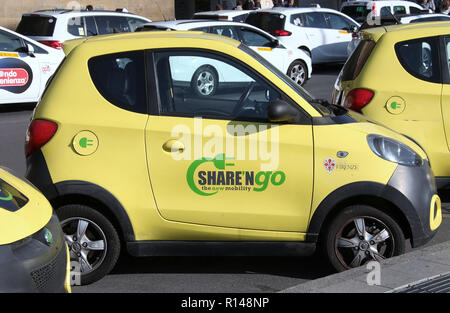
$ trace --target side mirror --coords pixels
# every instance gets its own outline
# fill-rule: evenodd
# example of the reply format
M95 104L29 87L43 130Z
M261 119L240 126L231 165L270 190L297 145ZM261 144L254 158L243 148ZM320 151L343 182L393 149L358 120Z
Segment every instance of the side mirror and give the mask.
M32 45L27 43L26 46L26 53L29 55L27 56L34 57L35 57L35 51Z
M278 39L275 39L271 41L271 48L275 48L279 46L280 44Z
M271 122L282 123L292 123L296 121L300 112L291 105L285 101L280 99L270 101L268 108L268 118Z

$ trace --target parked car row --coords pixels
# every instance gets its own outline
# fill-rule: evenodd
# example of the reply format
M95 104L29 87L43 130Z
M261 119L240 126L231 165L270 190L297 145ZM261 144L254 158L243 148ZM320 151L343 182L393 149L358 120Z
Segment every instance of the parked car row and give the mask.
M16 272L24 277L23 290L68 291L68 257L80 265L81 283L86 284L99 280L113 269L123 247L132 256L178 255L252 255L311 254L318 248L336 269L340 271L401 254L405 249L405 239L410 239L413 247L424 245L436 234L442 219L441 204L437 189L450 187L447 94L450 74L448 24L444 22L388 26L361 30L362 40L346 62L338 78L332 104L316 99L300 86L311 76L312 63L344 62L352 31L360 24L335 10L315 8L283 9L250 11L245 23L210 20L153 22L117 12L117 20L103 21L103 15L95 11L75 16L66 11L45 11L25 16L17 30L41 30L34 38L47 44L1 29L5 50L0 52L2 91L21 93L31 90L32 80L39 78L39 93L47 86L33 114L26 137L27 177L48 199L7 171L0 170L0 214L19 224L27 213L36 220L16 234L1 234L0 257L13 260L17 250L26 251L28 244L39 244L41 249L29 258L44 261L32 267L21 266ZM44 57L57 56L65 61L58 68L52 64L46 76L36 76L48 69L45 59L39 64L39 51ZM262 145L268 145L272 154L260 156ZM357 112L378 120L400 133L378 124ZM240 147L259 148L241 154ZM104 33L126 32L130 33L97 37ZM37 61L36 72L27 63ZM34 204L39 204L43 211L32 210ZM35 22L43 28L29 27Z
M421 246L433 237L441 222L441 205L426 153L415 142L352 111L316 99L249 47L227 37L200 32L151 31L75 40L64 43L65 60L33 114L27 142L27 177L52 202L65 231L74 260L84 265L81 269L81 283L87 284L102 278L114 267L122 248L134 256L227 255L311 255L318 248L337 270L343 270L404 253L406 237L411 240L413 247ZM193 92L189 76L198 65L201 69L207 64L219 69L226 86ZM195 76L194 85L210 81L205 71ZM89 230L87 238L76 234L79 228ZM82 239L88 243L85 249L77 243Z
M0 58L5 65L12 66L13 71L3 73L9 76L0 81L0 104L15 103L34 103L38 101L48 81L63 58L62 54L58 54L44 46L60 49L63 42L72 39L105 34L132 32L139 30L198 30L227 36L240 41L249 46L300 85L304 84L312 76L312 64L335 62L345 62L359 41L359 37L353 33L363 28L352 18L336 10L317 8L278 8L250 11L222 11L200 12L194 15L194 19L207 19L202 21L186 21L152 22L146 18L123 12L54 10L43 10L23 15L17 29L18 34L2 29L2 54ZM368 14L383 16L390 14L419 12L416 4L406 1L353 1L344 3L341 10L361 21L361 16ZM214 73L205 73L210 81L220 77ZM445 18L432 15L416 19L417 22L429 18ZM218 82L211 81L207 83L211 91ZM371 8L362 13L362 7ZM232 20L246 23L233 24Z

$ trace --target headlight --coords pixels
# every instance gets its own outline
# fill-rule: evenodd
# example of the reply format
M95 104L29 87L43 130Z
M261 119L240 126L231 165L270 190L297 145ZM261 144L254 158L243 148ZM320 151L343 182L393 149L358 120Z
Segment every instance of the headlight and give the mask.
M408 166L421 166L423 161L421 157L414 151L410 148L404 144L394 139L371 134L367 136L368 143L373 152L380 157L388 161Z

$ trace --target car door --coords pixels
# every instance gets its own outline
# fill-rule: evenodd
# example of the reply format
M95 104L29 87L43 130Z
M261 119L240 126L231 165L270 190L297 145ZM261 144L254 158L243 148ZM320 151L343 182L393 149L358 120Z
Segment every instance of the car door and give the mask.
M313 63L327 62L328 58L329 52L326 45L327 43L327 24L325 16L322 12L309 12L292 16L293 24L301 28L306 34L309 41L309 47L311 50Z
M19 37L4 30L0 30L0 103L16 103L37 102L40 91L40 83L41 77L37 58L33 55L28 54L24 41Z
M442 98L441 102L443 118L444 126L447 142L447 146L450 151L450 36L446 36L444 40L444 51L441 55L445 58L443 62L443 71L442 69L443 74L444 82L442 90Z
M345 18L337 14L331 13L324 13L328 26L325 32L326 34L326 50L324 49L330 62L343 61L347 60L347 48L348 44L352 39L352 35L351 31L353 27L357 26L356 24Z
M239 28L239 32L241 39L241 41L270 62L282 72L286 72L287 65L286 66L285 61L287 63L287 49L279 44L275 45L273 40L269 37L264 35L259 32L248 27L243 26Z
M312 194L313 166L313 142L311 125L277 125L267 121L267 109L269 101L284 97L280 91L244 64L228 57L204 50L185 50L156 51L148 64L155 65L148 73L155 73L154 115L150 115L146 129L146 143L149 175L158 209L162 217L169 221L221 227L276 231L306 232ZM216 86L209 94L193 91L197 86L197 78L208 72L204 78L207 83L212 78ZM220 75L224 81L215 81ZM195 64L201 65L196 70Z

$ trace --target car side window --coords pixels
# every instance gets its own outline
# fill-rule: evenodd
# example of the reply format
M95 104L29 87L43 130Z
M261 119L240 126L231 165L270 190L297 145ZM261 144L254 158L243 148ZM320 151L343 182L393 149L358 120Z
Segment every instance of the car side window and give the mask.
M86 36L85 31L84 18L82 17L73 17L69 19L68 20L67 30L71 35L78 36Z
M108 34L117 33L130 32L130 27L127 21L126 17L120 16L96 16L95 19L98 28L99 34Z
M343 30L350 30L351 28L349 23L342 17L338 15L334 14L326 13L326 15L330 28L334 29Z
M206 33L210 33L210 27L197 27L199 28L194 28L190 30L192 31L200 31Z
M446 37L445 39L446 55L446 60L447 68L443 70L447 70L448 72L448 76L446 77L450 77L450 37Z
M249 46L268 47L272 46L272 42L269 37L264 36L253 30L248 28L243 27L240 29L243 43Z
M145 55L143 51L134 51L130 52L111 54L94 57L87 62L92 80L99 93L108 101L119 108L139 113L147 113L146 79L145 66Z
M323 13L319 12L312 12L310 13L300 14L300 18L302 19L303 25L304 27L323 28L328 28L328 25L326 21L325 16Z
M418 8L414 7L409 7L410 9L410 14L415 14L422 13L422 10Z
M234 27L226 26L213 26L215 27L211 27L211 33L214 34L225 36L237 40L239 40L239 38L237 34L237 32Z
M147 23L147 21L140 19L127 17L126 19L127 19L130 31L133 32L139 27Z
M93 16L87 16L86 18L85 16L86 32L86 36L94 36L98 35L97 27L95 23L95 20Z
M404 69L412 75L420 79L431 82L440 83L441 81L438 46L438 37L430 37L428 38L423 38L400 42L395 45L396 54Z
M381 8L380 12L380 16L391 16L391 7L389 6L385 6Z
M249 13L247 13L245 14L239 15L232 18L233 21L236 22L245 22L246 18L248 17Z
M267 108L270 100L281 98L280 93L252 72L240 64L212 53L195 51L189 52L173 51L171 52L156 52L154 58L159 100L159 111L161 115L192 117L200 117L218 119L245 121L256 121L267 122Z
M22 41L21 41L20 37L14 35L7 32L3 31L0 30L0 51L16 52L20 51L23 47Z
M403 6L394 6L394 14L406 14L406 8Z

